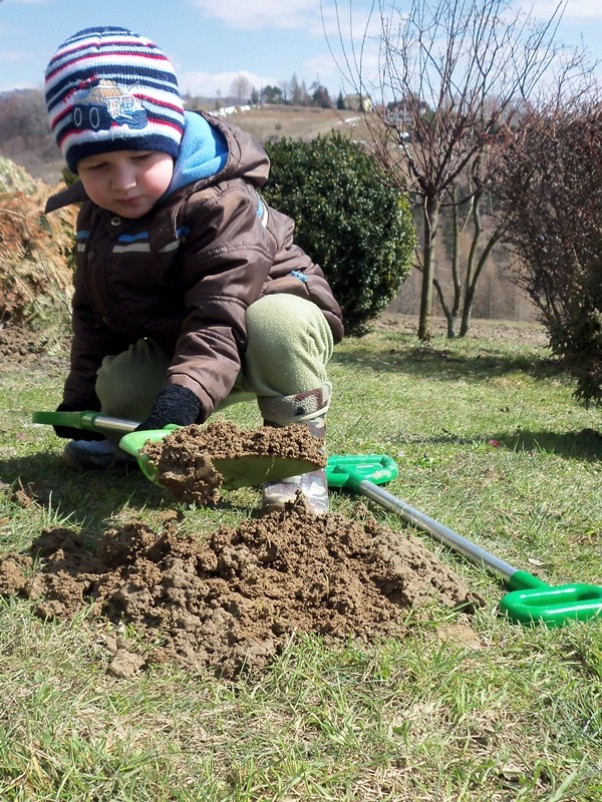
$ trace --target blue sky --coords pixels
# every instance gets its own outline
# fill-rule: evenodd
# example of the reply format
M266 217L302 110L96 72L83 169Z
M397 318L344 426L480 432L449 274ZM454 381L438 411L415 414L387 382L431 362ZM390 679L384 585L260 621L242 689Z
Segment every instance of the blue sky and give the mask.
M58 45L77 30L94 25L116 25L127 27L156 41L176 66L182 91L205 96L227 95L234 79L242 73L255 87L289 81L293 74L310 85L317 80L328 87L334 98L345 83L329 49L323 27L320 0L0 0L0 91L41 86L46 63ZM602 58L602 0L568 0L559 36L566 45L575 46L582 42L595 58ZM355 32L362 32L371 0L351 0ZM549 18L558 0L534 0L521 6L544 18ZM333 43L338 40L334 20L335 0L323 0L324 18ZM340 9L348 16L350 0L338 0ZM402 8L405 0L395 0L397 7Z

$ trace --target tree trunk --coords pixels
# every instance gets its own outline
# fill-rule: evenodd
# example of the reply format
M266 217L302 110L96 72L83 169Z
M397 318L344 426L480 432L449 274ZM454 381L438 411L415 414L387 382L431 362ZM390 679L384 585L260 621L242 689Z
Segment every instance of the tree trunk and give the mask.
M469 331L477 284L484 268L486 261L494 246L501 237L501 232L499 228L495 230L488 240L475 265L477 250L481 237L483 228L481 219L480 204L482 192L476 196L472 211L474 231L473 240L470 251L467 269L464 302L459 336L464 337Z
M457 188L453 187L451 192L452 204L452 259L451 270L453 286L453 293L451 306L448 306L441 301L447 321L447 338L454 338L456 335L456 323L460 307L462 295L462 284L460 278L459 264L460 262L460 239L462 228L459 218L459 212L457 198ZM438 291L442 300L442 292Z
M423 206L424 227L423 244L423 271L421 291L421 299L419 316L418 335L419 340L426 341L431 339L432 294L435 263L435 246L439 213L439 202L437 198L428 196Z

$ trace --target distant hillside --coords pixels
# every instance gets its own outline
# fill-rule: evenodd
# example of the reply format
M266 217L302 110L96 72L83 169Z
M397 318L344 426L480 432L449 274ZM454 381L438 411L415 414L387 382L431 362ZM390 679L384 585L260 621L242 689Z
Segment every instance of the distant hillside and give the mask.
M262 142L274 141L283 137L290 137L309 140L319 135L324 135L333 130L353 130L362 125L362 117L356 112L327 109L273 105L253 108L248 111L231 115L228 120L246 131Z
M52 186L60 181L63 162L48 131L41 91L0 96L0 153L26 169L33 176ZM333 130L348 131L354 140L365 142L368 138L361 114L355 111L276 105L266 105L254 108L224 107L219 113L233 123L263 142L274 141L284 136L308 140ZM508 257L502 248L497 247L490 258L480 281L473 312L475 318L521 321L533 321L535 309L527 296L515 286L509 277ZM390 306L391 311L414 316L419 311L421 275L415 270L407 280L398 298ZM442 284L446 286L448 256L440 245L438 273ZM433 314L441 315L442 311L436 299ZM207 103L207 109L216 114L215 103ZM17 100L18 114L10 116Z
M60 179L64 164L48 129L42 93L38 90L0 94L0 154L22 166L34 177L53 185ZM204 110L224 118L250 133L262 142L271 141L283 137L308 139L348 125L358 125L362 122L357 112L301 106L267 105L256 107L224 106L217 111L215 102L207 101Z

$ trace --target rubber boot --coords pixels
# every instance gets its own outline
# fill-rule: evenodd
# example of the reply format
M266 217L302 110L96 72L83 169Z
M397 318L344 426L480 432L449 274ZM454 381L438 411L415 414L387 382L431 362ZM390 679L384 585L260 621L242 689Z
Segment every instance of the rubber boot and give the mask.
M117 442L107 439L102 440L71 440L65 447L62 453L62 460L66 465L75 470L81 471L93 469L98 470L106 470L112 468L122 468L127 469L137 466L137 460L119 448Z
M258 398L258 405L263 416L265 425L281 427L295 423L304 423L313 436L323 440L325 438L326 416L329 407L332 390L331 384L327 382L317 389L288 396ZM327 514L329 505L326 472L324 468L299 475L292 476L278 481L265 483L262 487L262 513L282 510L286 503L294 500L299 490L303 496L307 505L316 515Z

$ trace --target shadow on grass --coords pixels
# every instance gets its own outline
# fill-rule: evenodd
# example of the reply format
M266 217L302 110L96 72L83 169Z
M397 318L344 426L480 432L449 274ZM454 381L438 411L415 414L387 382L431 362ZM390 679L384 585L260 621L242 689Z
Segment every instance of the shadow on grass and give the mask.
M152 510L169 509L180 506L167 491L149 481L136 467L125 471L119 468L107 470L76 472L63 465L58 455L41 452L35 455L0 460L0 481L13 488L15 500L24 507L29 503L36 503L53 513L55 517L68 517L70 522L92 529L104 526L124 506L132 507L132 515L138 509ZM223 498L214 508L223 511L236 511L243 508Z
M550 452L566 458L580 459L594 462L602 460L602 433L589 428L585 428L579 431L558 433L547 431L538 431L522 430L511 436L505 435L500 437L500 442L508 448L518 451Z
M451 434L425 438L422 442L427 443L452 444L474 444L478 442L489 442L492 448L499 448L519 452L545 452L552 453L565 458L578 459L593 462L602 461L602 433L586 427L580 431L559 433L550 431L542 431L520 430L515 433L491 434L481 437L464 437Z
M408 349L394 346L388 349L376 350L369 348L356 347L352 352L335 351L333 362L352 369L356 366L366 367L379 372L385 371L446 381L468 378L472 380L485 380L511 373L521 372L536 378L541 379L563 375L564 371L555 359L548 357L537 358L530 354L507 354L488 348L483 348L480 353L473 355L463 355L449 349L439 349L428 346L419 346Z

